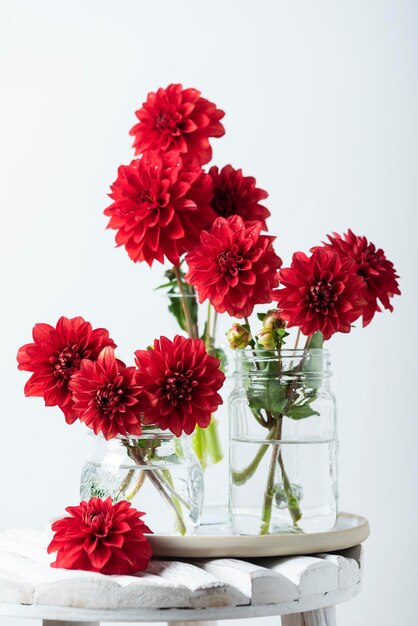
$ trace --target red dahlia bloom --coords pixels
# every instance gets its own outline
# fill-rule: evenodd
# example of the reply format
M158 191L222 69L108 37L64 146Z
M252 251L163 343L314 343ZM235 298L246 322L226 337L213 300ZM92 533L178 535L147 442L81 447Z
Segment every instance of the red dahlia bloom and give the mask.
M240 318L249 316L256 304L270 303L272 299L272 289L278 285L278 270L282 263L281 259L275 254L272 244L274 237L260 234L262 222L245 223L240 216L231 216L226 219L221 217L216 219L210 231L201 232L201 245L193 249L186 258L189 268L186 280L196 288L200 302L208 299L218 313L226 312L230 315Z
M74 412L69 383L72 375L78 370L83 359L94 361L105 346L116 347L107 330L102 328L92 329L92 325L81 317L70 318L60 317L55 328L49 324L39 323L33 327L33 343L23 345L17 353L18 369L33 372L26 384L24 391L26 396L36 396L44 398L46 407L58 405L64 413L67 423L71 424L78 418Z
M337 253L321 248L316 248L310 258L301 252L294 253L291 268L280 269L280 280L282 288L275 292L274 297L278 301L281 317L288 322L288 326L299 326L304 334L308 336L317 331L321 331L327 340L336 332L349 332L352 324L361 314L365 303L363 279L356 274L354 263L349 259L342 260Z
M368 325L376 312L381 311L379 300L385 309L394 310L389 300L395 295L401 295L394 266L386 257L382 249L377 249L373 243L369 243L366 237L355 235L350 229L342 237L338 234L328 235L329 243L324 246L337 252L341 258L350 258L355 262L357 274L364 279L366 286L365 296L367 301L363 311L363 326Z
M74 410L79 419L97 434L101 431L107 440L119 434L126 435L130 434L137 435L141 434L140 413L143 407L143 403L139 396L141 391L135 380L136 367L127 367L120 361L115 358L114 351L110 348L105 348L94 363L86 360L81 363L79 371L73 376L69 386L71 390L74 403Z
M220 121L226 115L216 105L201 97L200 92L195 89L183 89L181 84L171 84L165 89L161 88L155 93L149 93L146 101L136 113L139 122L131 129L130 134L135 137L133 146L137 155L149 150L156 150L162 152L174 149L201 164L209 162L212 157L212 151L209 141L209 137L222 137L226 131Z
M200 231L213 222L214 214L209 204L212 193L212 184L210 176L202 172L199 166L190 164L184 165L179 153L174 151L160 155L154 151L149 151L140 159L133 160L129 166L120 166L117 179L111 188L112 192L110 196L114 202L103 212L110 217L108 228L117 229L116 240L117 246L124 245L130 258L135 262L145 261L151 266L154 260L163 263L166 256L173 265L179 265L179 256L198 242Z
M168 429L179 437L183 431L187 434L191 434L195 428L196 424L203 428L209 425L212 414L222 402L222 397L216 392L222 387L225 377L219 368L221 362L207 353L202 339L191 339L176 335L172 341L163 336L159 340L155 340L153 350L139 350L135 352L138 369L137 380L144 392L144 401L149 403L144 410L142 422L146 424L155 424L164 429Z
M48 553L57 552L56 559L50 566L58 568L92 571L110 575L133 574L145 569L151 556L151 547L144 534L152 532L140 517L145 514L133 508L128 501L121 501L114 504L109 496L105 501L95 497L76 505L65 508L69 515L53 523L51 528L55 535L48 547Z
M232 215L238 215L245 221L260 221L262 225L262 230L267 230L266 220L270 215L268 209L258 203L269 196L267 192L256 187L256 181L254 177L248 176L243 176L241 169L235 169L230 165L226 165L220 170L215 166L210 168L209 173L213 182L213 196L211 201L211 205L216 214L222 217L226 218Z

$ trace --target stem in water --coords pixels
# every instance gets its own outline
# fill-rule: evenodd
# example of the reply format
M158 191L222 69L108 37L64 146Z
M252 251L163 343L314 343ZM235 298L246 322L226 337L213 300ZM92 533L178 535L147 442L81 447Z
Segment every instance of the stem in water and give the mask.
M186 322L187 330L188 333L191 338L197 337L196 330L192 320L189 307L186 300L184 288L179 268L174 265L173 270L176 277L177 283L180 293L180 298L182 307Z

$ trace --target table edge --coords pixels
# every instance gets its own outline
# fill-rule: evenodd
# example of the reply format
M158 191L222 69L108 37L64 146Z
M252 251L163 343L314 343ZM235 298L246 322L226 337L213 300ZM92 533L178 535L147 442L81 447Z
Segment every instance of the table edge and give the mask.
M282 615L309 611L335 605L349 600L357 595L361 590L361 580L357 584L346 588L304 597L296 600L264 605L246 605L203 608L171 609L148 609L142 610L137 608L127 609L88 609L34 604L30 605L21 605L0 603L0 616L5 616L21 618L82 622L144 622L209 621Z

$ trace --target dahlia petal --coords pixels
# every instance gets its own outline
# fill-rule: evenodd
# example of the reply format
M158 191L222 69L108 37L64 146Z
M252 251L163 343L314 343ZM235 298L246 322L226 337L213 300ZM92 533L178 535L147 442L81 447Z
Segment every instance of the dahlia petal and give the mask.
M33 374L26 383L24 389L24 395L27 397L32 396L39 397L43 396L44 385L45 386L43 381L38 379L37 381Z
M199 128L197 123L193 121L189 118L190 119L187 119L179 125L179 127L183 133L190 133L194 132Z
M35 343L41 344L48 340L51 332L55 330L51 325L43 323L37 323L33 328L32 335Z

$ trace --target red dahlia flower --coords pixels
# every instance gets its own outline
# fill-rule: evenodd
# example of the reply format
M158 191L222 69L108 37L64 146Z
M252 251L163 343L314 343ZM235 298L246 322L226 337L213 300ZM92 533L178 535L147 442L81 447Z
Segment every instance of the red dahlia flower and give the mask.
M196 424L203 428L209 425L212 414L222 402L222 397L217 393L226 378L219 368L221 362L207 353L202 339L191 339L176 335L172 341L163 336L159 340L155 340L153 350L139 350L135 352L138 369L137 380L143 391L145 400L148 404L144 411L142 420L144 424L155 424L164 429L168 429L179 437L183 431L187 434L191 434L195 428Z
M103 212L110 218L108 228L117 229L116 240L117 246L124 245L130 258L135 262L145 261L151 266L154 260L163 263L166 256L173 265L179 265L179 256L198 242L200 231L213 222L214 214L209 204L212 193L212 184L210 176L202 172L199 166L189 164L184 166L179 152L174 151L160 155L153 150L144 154L142 158L133 160L129 166L120 166L117 179L111 188L112 192L110 196L114 202Z
M96 362L86 360L81 363L79 371L73 376L69 386L71 390L74 403L74 410L79 419L97 434L101 431L107 440L119 434L124 435L141 435L140 413L143 407L143 403L140 397L141 390L135 380L136 367L127 367L120 361L115 358L113 349L105 348L99 356Z
M294 253L291 268L280 269L280 280L282 288L275 292L274 297L278 302L281 317L288 322L288 326L299 326L304 334L308 336L317 331L321 331L327 340L336 332L350 332L351 324L361 315L365 303L364 292L365 287L363 279L356 274L354 263L349 259L342 260L337 253L323 248L316 248L310 258L301 252Z
M114 504L109 496L105 501L95 497L76 505L65 508L69 515L53 523L51 528L55 535L48 547L48 553L57 552L56 559L50 566L57 568L92 571L110 575L134 574L146 568L151 555L151 547L144 533L152 533L140 517L145 514L133 508L128 501L121 501Z
M249 316L256 304L270 303L272 299L272 289L278 285L278 270L282 263L281 259L275 254L272 244L274 237L260 234L262 222L245 223L240 216L231 216L226 219L221 217L216 219L210 231L201 232L201 244L192 250L186 258L189 268L186 280L196 288L200 302L208 299L218 313L227 313L240 319Z
M381 311L378 300L386 310L394 311L389 298L401 294L397 280L398 276L395 271L393 263L387 259L382 249L377 249L373 243L369 243L366 237L355 235L350 229L342 237L338 234L328 235L329 243L324 246L337 252L341 258L350 258L355 262L357 274L364 279L366 286L365 296L367 303L363 311L363 326L368 325L376 312Z
M256 187L256 181L254 177L248 176L243 176L241 169L235 169L230 165L226 165L220 170L215 166L210 168L209 173L213 182L213 196L211 201L211 205L217 215L226 218L232 215L239 215L245 222L250 221L260 221L262 225L262 230L267 230L266 219L271 215L267 208L258 203L267 197L269 193Z
M201 97L200 92L195 89L183 89L181 84L171 84L166 89L160 88L156 93L150 92L142 108L135 112L139 122L131 129L130 133L134 138L135 154L139 155L148 150L155 150L162 152L174 149L187 156L188 160L194 160L203 165L212 159L212 151L209 141L209 137L222 137L226 131L220 121L226 115L216 105Z
M33 327L33 343L23 345L17 353L18 369L33 372L26 384L24 391L26 396L44 397L46 407L58 405L64 413L67 423L71 424L78 418L74 412L69 383L72 376L78 370L83 359L94 361L105 346L116 347L107 330L102 328L92 329L92 325L81 317L70 318L60 317L55 328L49 324L39 323Z

